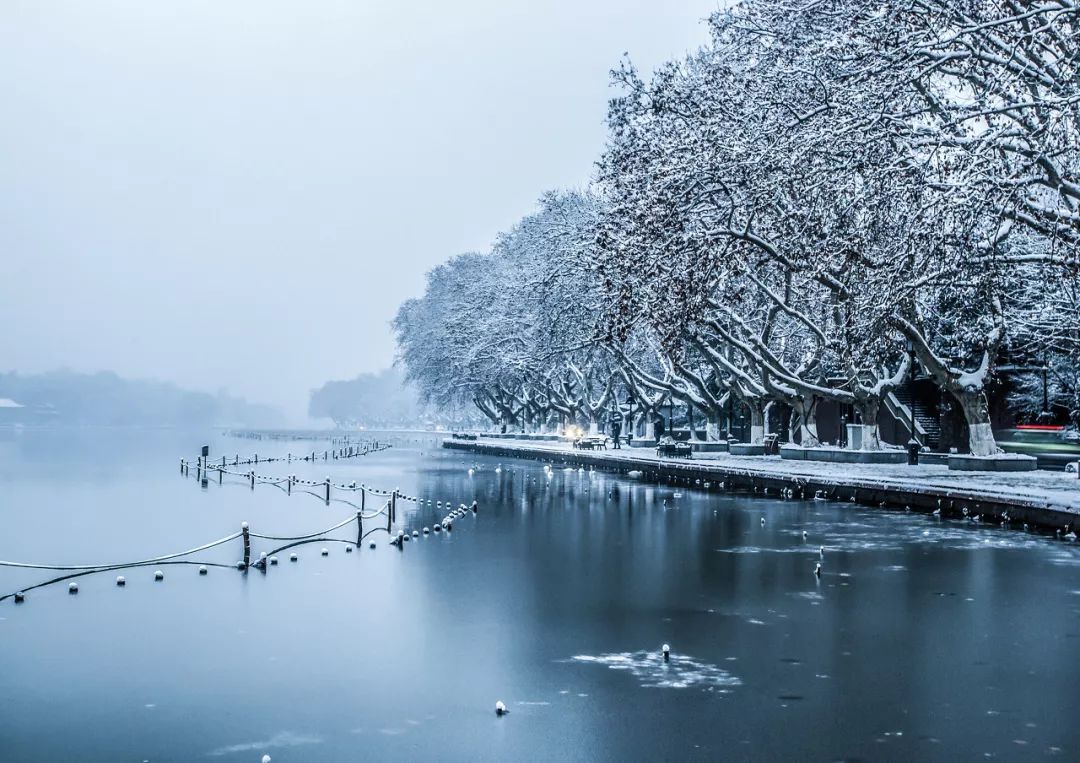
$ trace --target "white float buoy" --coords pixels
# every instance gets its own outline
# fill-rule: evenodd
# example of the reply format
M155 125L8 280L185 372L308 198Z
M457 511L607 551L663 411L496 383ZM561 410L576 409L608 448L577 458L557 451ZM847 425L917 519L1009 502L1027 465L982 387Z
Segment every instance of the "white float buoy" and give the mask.
M69 585L69 593L74 594L78 593L79 588L77 583L71 582Z
M126 582L126 580L124 576L117 576L116 581L116 585L119 586L125 586Z
M505 704L501 700L496 702L495 711L497 716L501 716L509 712Z

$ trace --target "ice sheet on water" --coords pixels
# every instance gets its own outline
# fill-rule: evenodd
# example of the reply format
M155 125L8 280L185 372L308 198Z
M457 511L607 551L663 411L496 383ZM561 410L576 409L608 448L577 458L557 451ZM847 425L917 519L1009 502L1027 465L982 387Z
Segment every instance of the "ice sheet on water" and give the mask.
M288 731L283 731L275 734L267 740L240 743L221 747L209 752L208 755L218 757L243 752L264 750L274 748L281 748L315 744L319 744L324 741L321 737L299 734Z
M658 652L645 651L597 655L576 655L571 659L577 662L602 665L614 670L626 671L635 677L643 687L658 688L699 688L727 693L731 687L741 685L740 679L718 666L698 661L687 655L672 654L666 663Z

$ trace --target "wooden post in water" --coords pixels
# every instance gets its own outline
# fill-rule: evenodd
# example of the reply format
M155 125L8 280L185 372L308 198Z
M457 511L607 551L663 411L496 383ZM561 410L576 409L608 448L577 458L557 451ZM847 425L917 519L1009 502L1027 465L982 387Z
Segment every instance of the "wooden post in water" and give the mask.
M243 561L245 568L249 566L250 562L250 552L251 554L250 542L249 527L247 522L243 522L241 526L243 541Z
M360 496L361 504L361 510L365 509L365 500L366 492L365 487L361 486Z
M396 488L392 491L391 498L391 514L392 522L396 522L396 509L397 503L398 489Z
M295 479L295 475L289 475L287 482L287 494L291 496L291 491L292 485Z
M250 482L250 486L252 490L254 489L255 485L255 474L254 470L249 471Z
M325 480L325 499L327 506L330 503L331 487L330 477L328 475Z
M357 544L358 549L362 541L363 535L362 512L358 510L356 514L357 521L358 527Z

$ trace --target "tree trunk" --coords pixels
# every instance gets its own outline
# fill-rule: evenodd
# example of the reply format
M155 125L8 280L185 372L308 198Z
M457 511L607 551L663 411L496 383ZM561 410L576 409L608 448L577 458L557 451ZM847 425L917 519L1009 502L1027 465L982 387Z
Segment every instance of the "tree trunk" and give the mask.
M589 432L589 436L597 436L599 433L599 423L594 415L590 415Z
M643 439L647 441L653 441L656 439L655 428L655 421L651 416L647 416L645 422Z
M972 454L978 456L990 456L1002 452L997 446L992 430L985 391L981 389L976 392L952 390L952 393L960 405L969 429L969 449Z
M817 410L817 398L813 396L807 398L799 398L793 403L799 417L800 447L808 448L819 447L821 443L818 436L816 416Z
M714 414L708 418L706 426L706 440L710 442L716 442L720 440L721 426L720 417Z
M874 451L882 449L878 421L878 415L881 401L876 396L855 401L855 405L859 413L862 427L862 450L869 450Z
M764 407L758 400L751 403L747 403L751 413L751 427L750 444L758 445L764 443Z

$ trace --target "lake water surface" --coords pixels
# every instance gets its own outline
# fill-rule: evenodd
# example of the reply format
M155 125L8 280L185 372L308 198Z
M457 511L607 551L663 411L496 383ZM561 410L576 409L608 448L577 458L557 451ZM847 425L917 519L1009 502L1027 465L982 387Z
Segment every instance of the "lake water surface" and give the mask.
M392 450L346 461L259 465L260 473L363 482L441 501L479 503L480 513L396 550L378 533L375 550L319 541L264 574L214 567L202 578L191 565L126 569L127 587L117 588L114 571L80 578L78 595L69 595L66 582L30 591L25 602L0 601L0 761L257 761L268 752L275 762L376 759L470 760L663 759L756 760L1023 760L1080 757L1080 548L1025 533L825 502L791 500L644 484L622 477L440 450L434 441L402 436ZM178 461L209 441L212 455L274 455L330 447L325 443L274 443L174 432L0 431L0 560L75 564L133 560L193 547L236 531L244 520L257 532L288 536L322 529L354 513L352 507L233 480L206 485L180 475ZM444 511L402 503L402 528L432 526ZM0 596L52 575L0 568ZM195 557L228 565L241 557L239 540ZM502 719L492 711L498 699L511 709ZM673 648L670 662L658 655L665 641ZM355 539L354 525L335 535ZM255 556L271 544L255 540Z

